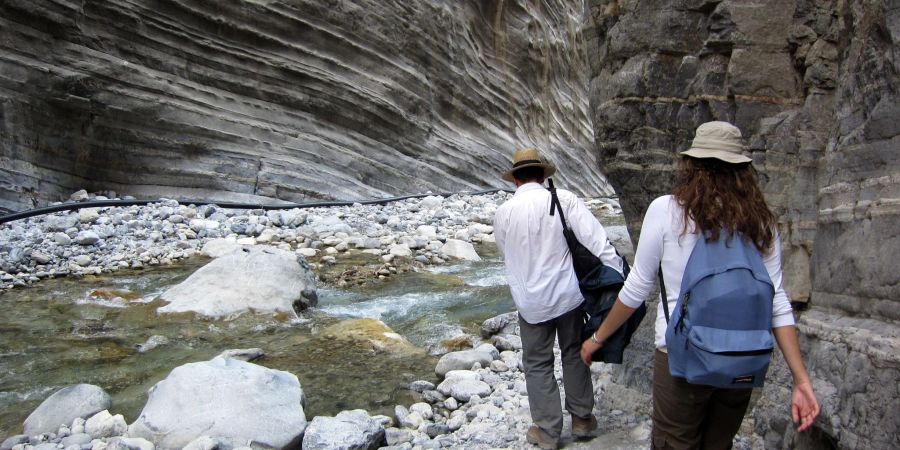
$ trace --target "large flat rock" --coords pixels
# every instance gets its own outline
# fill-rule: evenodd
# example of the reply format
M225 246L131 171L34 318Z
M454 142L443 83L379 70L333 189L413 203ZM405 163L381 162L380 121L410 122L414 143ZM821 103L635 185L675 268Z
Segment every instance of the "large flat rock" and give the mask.
M194 312L206 316L224 318L249 311L264 313L286 312L292 314L317 303L315 276L303 258L292 252L264 246L255 246L238 250L216 259L199 269L181 283L165 291L160 297L170 303L158 309L158 313Z

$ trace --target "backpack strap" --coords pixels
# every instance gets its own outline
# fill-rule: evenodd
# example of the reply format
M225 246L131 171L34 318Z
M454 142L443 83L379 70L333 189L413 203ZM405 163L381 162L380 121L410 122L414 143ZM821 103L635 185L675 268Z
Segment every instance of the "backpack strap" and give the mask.
M663 305L664 315L665 315L666 323L668 324L670 317L668 306L667 297L661 263L659 264L658 274L660 289L662 296L661 300Z
M555 210L558 210L563 229L568 231L568 226L564 216L563 210L560 202L558 198L554 184L551 178L547 178L549 189L551 196L550 210L549 213L553 217Z

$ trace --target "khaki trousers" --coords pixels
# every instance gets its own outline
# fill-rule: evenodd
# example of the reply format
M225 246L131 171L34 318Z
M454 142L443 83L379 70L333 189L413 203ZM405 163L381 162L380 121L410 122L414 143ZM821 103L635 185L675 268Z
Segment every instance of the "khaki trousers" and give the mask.
M581 306L552 320L536 324L529 324L519 316L520 335L523 347L523 363L532 421L553 438L559 439L562 430L563 420L559 389L554 373L554 342L558 338L561 354L565 395L565 408L571 414L580 418L588 418L592 413L594 403L592 382L589 369L580 358L581 341L581 332L583 325L583 314Z
M669 371L667 354L657 349L654 364L653 399L653 422L652 441L654 449L689 449L722 450L731 448L733 439L740 426L751 397L752 389L722 389L709 386L688 384L683 378L672 377Z

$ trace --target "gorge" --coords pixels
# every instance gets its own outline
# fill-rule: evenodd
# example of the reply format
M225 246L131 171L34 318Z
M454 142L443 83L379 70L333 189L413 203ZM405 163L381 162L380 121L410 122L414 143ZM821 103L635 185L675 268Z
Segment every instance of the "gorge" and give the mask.
M686 149L697 125L709 120L729 120L741 128L778 221L784 245L786 286L796 304L802 348L824 411L812 433L796 435L786 415L791 379L780 358L748 418L768 448L900 448L900 327L900 278L891 258L899 251L900 182L897 41L900 37L900 1L729 0L439 1L244 0L224 3L177 0L4 0L0 12L0 210L20 210L62 199L78 189L139 197L264 202L370 198L433 191L461 191L504 186L499 177L517 145L545 148L559 168L558 184L587 196L617 194L635 242L647 204L670 188L676 152ZM615 374L619 387L603 400L625 409L649 408L651 332L646 320L640 338ZM12 244L0 243L0 257Z

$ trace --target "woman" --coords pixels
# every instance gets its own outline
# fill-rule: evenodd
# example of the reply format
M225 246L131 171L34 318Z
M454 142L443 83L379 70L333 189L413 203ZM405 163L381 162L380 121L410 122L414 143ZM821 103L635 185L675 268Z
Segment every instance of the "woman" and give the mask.
M708 240L725 239L737 231L758 249L775 290L772 318L773 334L792 374L794 383L791 412L798 431L804 431L812 425L819 412L819 406L801 357L791 306L783 288L780 245L775 218L765 203L750 158L743 156L740 130L727 122L708 122L698 127L692 146L683 154L673 195L662 196L651 203L644 218L633 268L610 314L593 336L582 344L581 355L586 364L591 365L591 356L646 298L656 284L658 270L661 265L669 311L674 310L686 264L701 231L706 234ZM752 389L726 389L691 384L670 375L665 340L666 322L660 302L655 325L657 350L654 363L652 444L654 448L729 449L747 408Z

